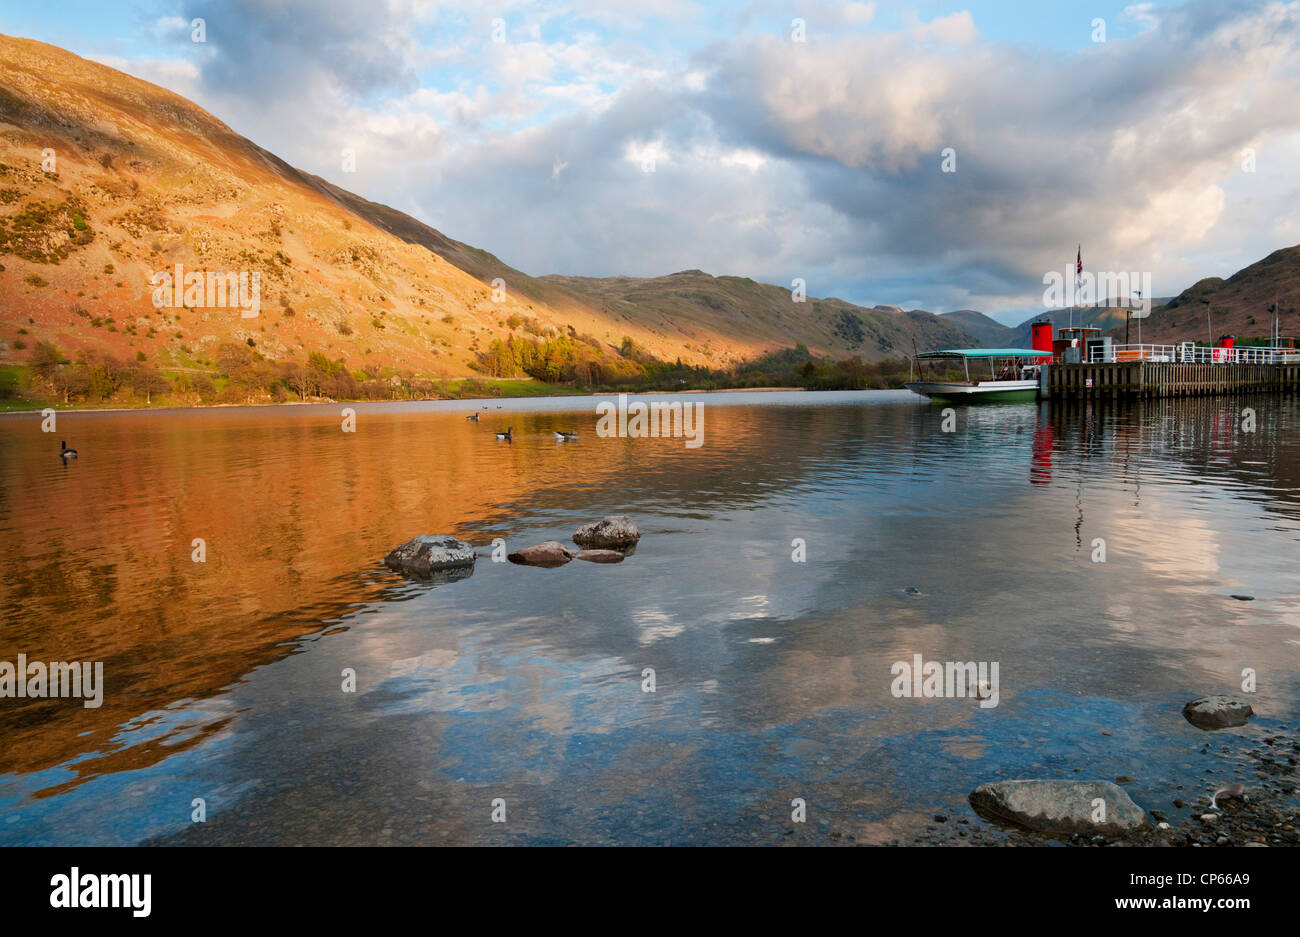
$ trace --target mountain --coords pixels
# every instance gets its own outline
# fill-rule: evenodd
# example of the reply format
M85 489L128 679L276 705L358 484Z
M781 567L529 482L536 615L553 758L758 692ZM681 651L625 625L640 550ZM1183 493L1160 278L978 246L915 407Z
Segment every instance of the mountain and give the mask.
M1015 330L996 321L983 313L972 310L958 310L952 312L940 314L940 318L955 325L967 335L986 347L1017 347L1011 342Z
M317 353L376 378L408 371L432 377L470 376L487 348L508 337L571 338L593 354L616 358L629 347L664 360L719 367L802 342L814 353L871 359L962 343L959 329L928 312L859 307L833 298L796 303L784 288L691 271L650 279L529 276L485 251L466 245L391 207L376 203L294 168L177 94L42 42L0 36L0 363L25 364L39 343L52 343L69 359L81 352L178 371L218 371L234 346L242 355L285 365ZM225 284L225 276L260 276L256 314L245 316L226 295L162 291L180 303L158 307L157 278L178 270Z
M1122 330L1125 314L1123 309L1097 305L1086 307L1075 307L1072 320L1071 309L1053 309L1038 313L1014 327L1004 326L982 313L971 310L962 310L941 314L940 317L958 326L966 336L987 347L1032 348L1032 323L1046 317L1053 322L1054 332L1069 326L1071 321L1077 326L1094 326L1106 331L1118 325Z
M1032 339L1032 323L1046 317L1053 322L1054 334L1062 328L1068 328L1072 321L1075 327L1095 327L1101 329L1103 333L1118 327L1122 339L1126 311L1123 307L1108 306L1102 303L1090 306L1081 306L1048 310L1027 319L1012 330L1009 347L1031 347Z
M950 347L967 341L961 330L936 315L921 310L903 311L893 306L862 307L837 299L808 299L795 304L788 289L735 276L712 276L700 270L688 270L657 278L548 276L541 279L587 301L616 319L639 322L663 342L695 350L722 337L754 347L790 346L796 339L814 350L838 355L857 354L869 361L912 354L912 341L922 350Z
M1271 333L1274 302L1280 307L1282 337L1296 337L1300 331L1300 249L1299 245L1281 249L1225 279L1214 277L1202 279L1169 301L1153 308L1151 316L1142 323L1144 342L1170 344L1184 340L1205 340L1231 333L1238 338L1267 338Z

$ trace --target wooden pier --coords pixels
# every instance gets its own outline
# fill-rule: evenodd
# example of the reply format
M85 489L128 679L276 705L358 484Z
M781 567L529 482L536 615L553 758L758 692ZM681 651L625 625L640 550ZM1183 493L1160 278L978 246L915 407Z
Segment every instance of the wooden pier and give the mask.
M1141 361L1118 361L1106 363L1052 364L1045 367L1046 374L1041 385L1041 395L1054 399L1099 396L1156 397L1221 395L1242 392L1294 392L1300 388L1300 363L1271 364L1217 363L1184 363Z

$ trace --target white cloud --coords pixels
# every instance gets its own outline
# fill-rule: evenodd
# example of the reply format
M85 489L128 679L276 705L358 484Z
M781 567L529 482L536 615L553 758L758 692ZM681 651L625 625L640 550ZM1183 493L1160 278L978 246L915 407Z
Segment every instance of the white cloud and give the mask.
M874 19L877 5L873 2L845 2L842 6L842 16L846 23L859 26L868 24Z
M127 59L116 56L90 54L86 58L166 88L191 98L197 92L201 76L201 68L192 61L181 59Z
M932 42L950 45L960 45L972 42L979 36L970 11L961 11L923 23L917 21L914 13L909 16L912 23L907 31L916 42Z
M720 156L720 162L724 165L740 166L752 171L756 171L768 163L768 158L758 151L751 149L735 149Z
M1150 2L1143 2L1126 6L1121 13L1125 18L1131 20L1144 29L1156 29L1160 23L1160 18L1156 11L1155 4Z

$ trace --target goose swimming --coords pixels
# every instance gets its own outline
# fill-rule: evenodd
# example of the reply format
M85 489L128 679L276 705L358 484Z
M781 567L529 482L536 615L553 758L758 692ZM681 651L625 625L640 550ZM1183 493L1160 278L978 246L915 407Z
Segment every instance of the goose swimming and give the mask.
M476 412L466 417L466 420L471 421L475 421L475 422L479 421L480 415Z
M512 441L512 426L505 433L497 432L495 435L498 440Z
M75 459L78 457L77 450L66 447L66 441L61 441L61 448L60 455L64 460Z
M558 441L570 441L578 439L576 432L555 431L554 434Z

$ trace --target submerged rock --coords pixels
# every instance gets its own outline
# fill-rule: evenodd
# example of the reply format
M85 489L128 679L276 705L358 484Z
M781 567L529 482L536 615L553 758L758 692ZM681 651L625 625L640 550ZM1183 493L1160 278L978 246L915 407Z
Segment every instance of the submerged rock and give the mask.
M472 545L449 535L419 535L396 548L384 557L384 563L390 568L418 576L428 576L433 573L474 566L476 556Z
M602 549L585 549L577 553L576 559L581 560L598 563L615 563L622 562L625 558L625 554L616 550Z
M1254 714L1251 706L1243 701L1226 695L1214 695L1195 699L1185 704L1181 712L1189 722L1201 729L1208 730L1245 725L1248 719Z
M527 565L551 568L566 564L576 555L576 551L571 551L558 541L551 540L508 554L507 558L510 562L521 565Z
M1116 836L1147 826L1149 821L1144 811L1133 802L1125 791L1109 781L1029 780L1014 780L981 785L971 792L968 799L976 812L987 819L1012 824L1047 833ZM1099 798L1104 805L1104 814L1096 802Z
M598 522L584 525L573 535L573 541L584 548L623 548L634 546L639 540L641 535L634 522L627 517L621 516L607 516Z

